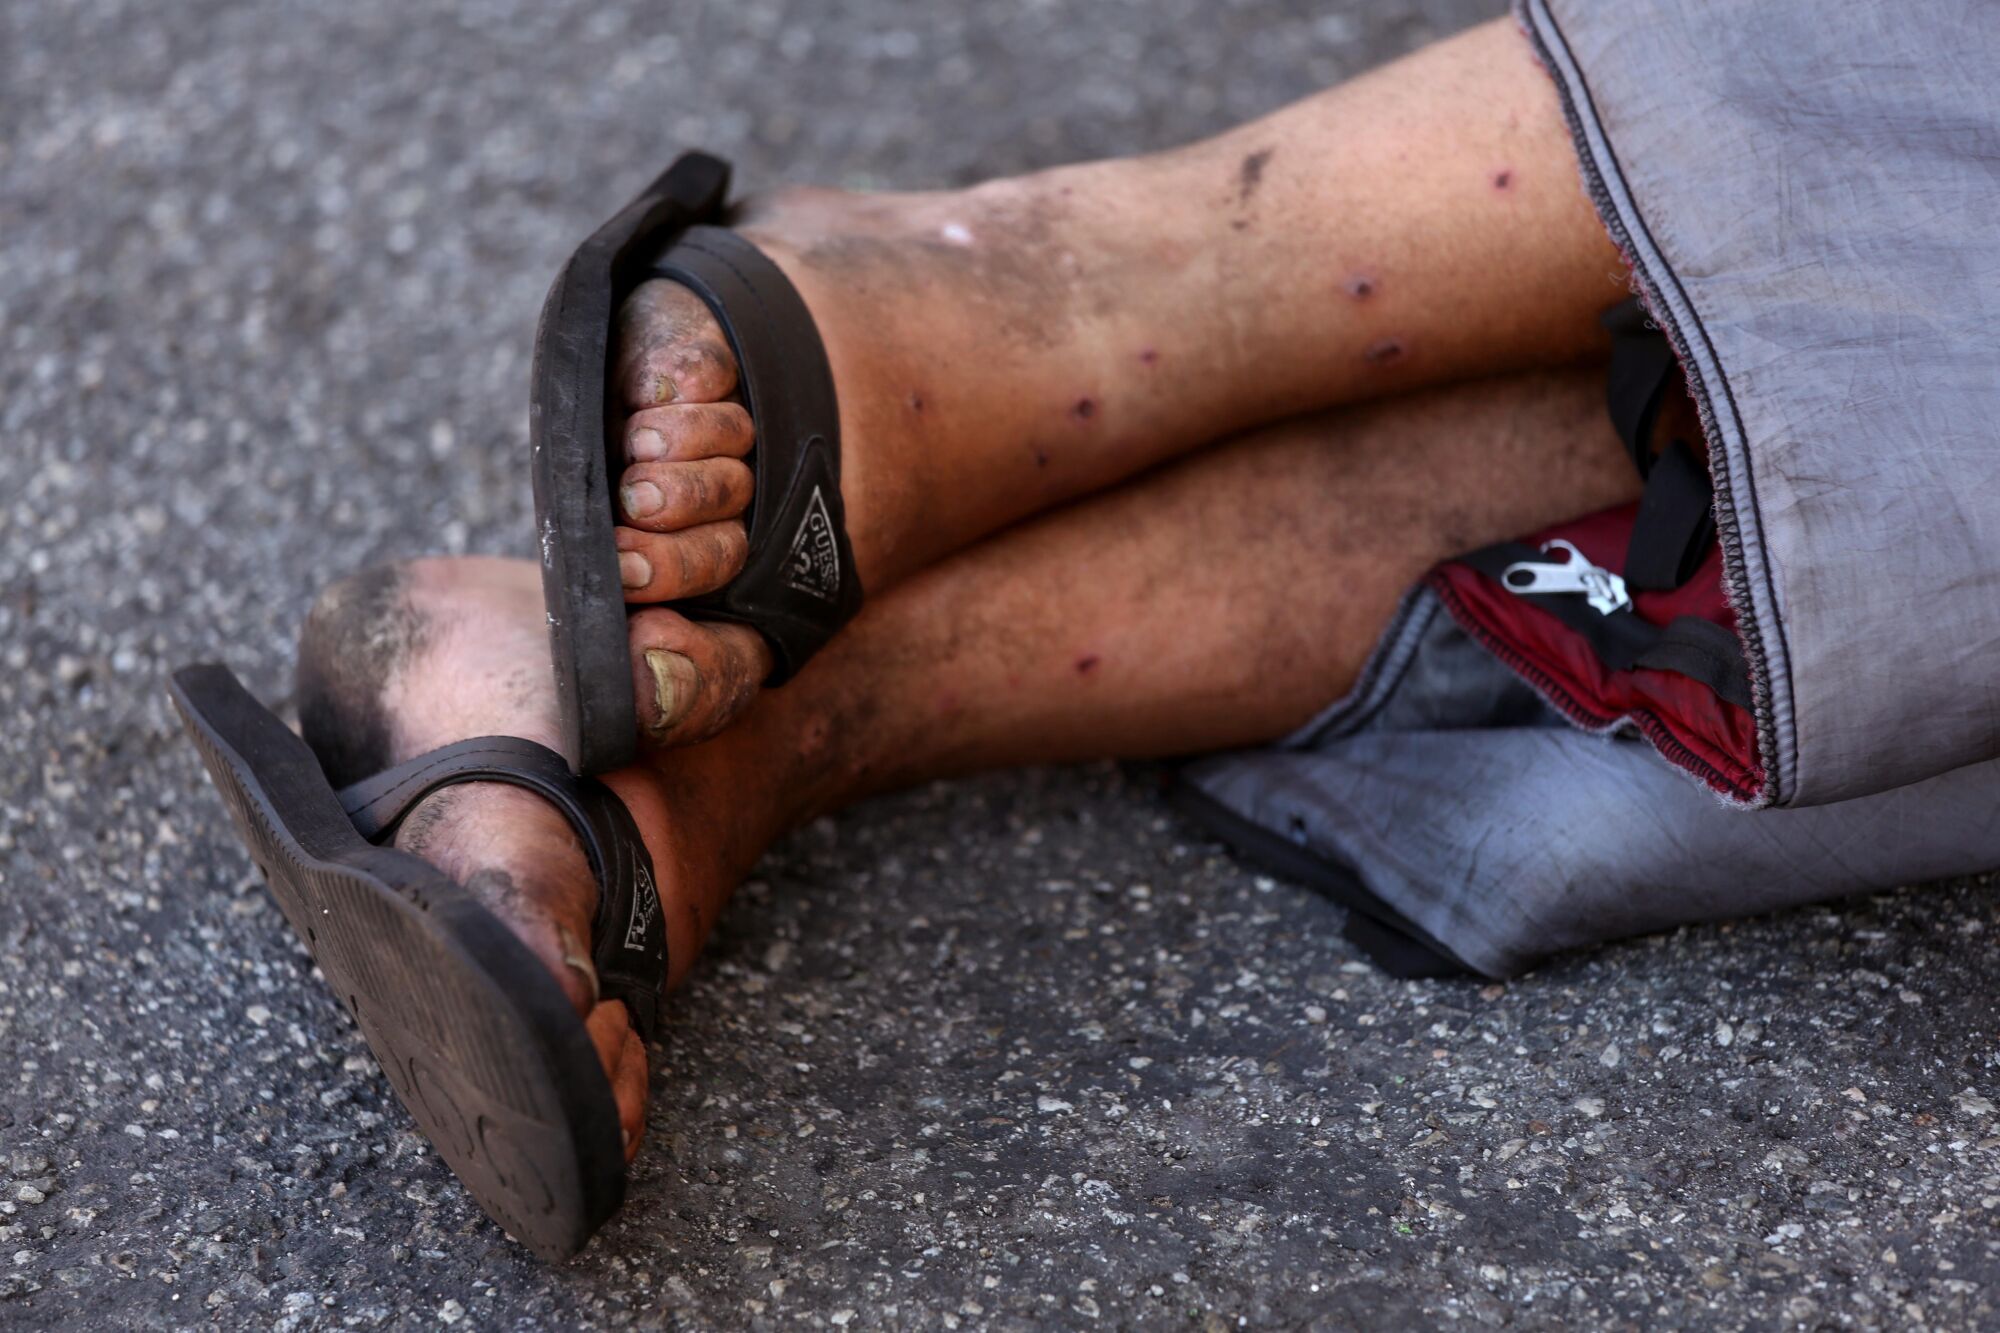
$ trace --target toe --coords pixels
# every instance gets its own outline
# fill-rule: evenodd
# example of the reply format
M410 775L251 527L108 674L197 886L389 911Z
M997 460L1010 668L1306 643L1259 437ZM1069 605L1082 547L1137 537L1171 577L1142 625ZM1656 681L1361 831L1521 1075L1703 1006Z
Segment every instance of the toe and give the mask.
M637 409L679 403L712 403L726 398L736 387L737 373L734 358L712 313L694 293L680 285L656 279L637 288L621 308L619 324L619 381L627 407Z
M608 1001L595 1007L586 1020L586 1026L611 1084L623 1135L625 1158L628 1163L635 1157L643 1134L648 1089L645 1047L632 1025L624 1003Z
M740 458L749 452L754 441L754 426L746 408L734 402L677 404L635 411L626 424L626 457L629 462L680 462L717 457Z
M701 595L723 587L741 570L747 556L747 536L742 522L727 519L673 532L653 533L627 527L615 528L621 580L628 603L654 603Z
M629 623L632 666L642 731L654 745L686 745L715 735L741 712L770 673L773 664L769 648L760 634L745 626L718 622L696 623L666 609L654 608L634 614Z
M620 486L620 506L625 524L652 532L672 531L740 516L748 505L753 485L751 469L738 458L714 458L678 463L637 463L626 469Z

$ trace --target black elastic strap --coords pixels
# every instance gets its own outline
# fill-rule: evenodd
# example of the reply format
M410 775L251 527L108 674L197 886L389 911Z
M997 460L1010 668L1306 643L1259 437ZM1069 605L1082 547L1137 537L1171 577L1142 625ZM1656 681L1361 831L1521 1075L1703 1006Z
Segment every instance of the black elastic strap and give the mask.
M1624 576L1629 587L1647 591L1670 591L1685 584L1700 566L1715 535L1712 482L1706 469L1685 442L1675 439L1656 458L1641 499L1628 546Z
M1695 616L1678 617L1664 628L1648 622L1627 608L1607 614L1595 610L1583 593L1523 593L1506 585L1504 571L1517 562L1547 563L1549 556L1524 543L1506 542L1483 548L1459 559L1522 599L1550 613L1585 640L1597 658L1611 671L1625 671L1640 668L1668 671L1698 680L1725 701L1747 710L1752 707L1749 671L1740 641L1731 631Z
M1635 659L1633 666L1673 672L1699 681L1724 700L1749 712L1753 707L1748 668L1741 642L1732 631L1699 617L1682 616L1658 631L1658 640Z
M440 748L342 790L340 800L359 833L371 842L386 843L418 802L442 788L466 782L497 782L524 788L550 801L565 815L583 846L600 889L591 945L600 998L624 1001L643 1040L651 1041L657 1026L668 961L661 907L649 853L625 804L597 779L574 777L562 755L532 742L512 737L481 737Z
M1603 312L1599 322L1613 337L1607 380L1607 405L1614 425L1642 478L1649 477L1653 462L1651 444L1655 425L1676 367L1674 355L1663 334L1651 324L1640 302L1634 297Z
M731 230L698 225L685 230L651 261L650 273L689 287L709 306L732 346L739 372L739 388L757 437L749 458L757 485L746 517L749 555L741 572L719 592L671 604L692 617L746 623L770 642L775 662L768 684L786 681L859 610L863 594L846 531L840 481L839 411L830 368L812 317L789 279L767 256Z
M1685 441L1674 439L1656 455L1652 443L1658 418L1676 371L1676 361L1664 334L1649 321L1637 298L1620 303L1601 316L1601 323L1612 335L1612 353L1607 379L1607 406L1615 428L1646 485L1630 540L1623 575L1630 588L1660 592L1680 587L1698 569L1715 534L1712 482L1704 465Z

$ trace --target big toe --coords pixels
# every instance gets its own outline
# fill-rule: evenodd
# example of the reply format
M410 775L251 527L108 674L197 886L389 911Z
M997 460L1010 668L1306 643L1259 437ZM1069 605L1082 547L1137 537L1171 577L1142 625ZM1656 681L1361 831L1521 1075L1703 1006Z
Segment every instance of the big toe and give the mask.
M709 738L723 729L742 712L773 668L771 649L760 634L746 626L722 622L695 622L665 608L650 608L631 616L628 627L636 699L642 732L655 745L685 745Z

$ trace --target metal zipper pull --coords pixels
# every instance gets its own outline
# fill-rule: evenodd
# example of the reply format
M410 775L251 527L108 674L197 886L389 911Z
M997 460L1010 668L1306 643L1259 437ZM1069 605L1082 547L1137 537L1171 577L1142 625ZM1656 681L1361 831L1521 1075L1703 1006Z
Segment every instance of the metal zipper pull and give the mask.
M1565 540L1557 539L1544 544L1541 549L1548 554L1560 548L1568 557L1565 563L1515 562L1502 572L1502 582L1511 591L1520 595L1584 593L1591 608L1603 615L1609 615L1633 605L1624 580L1620 575L1593 564L1575 545Z

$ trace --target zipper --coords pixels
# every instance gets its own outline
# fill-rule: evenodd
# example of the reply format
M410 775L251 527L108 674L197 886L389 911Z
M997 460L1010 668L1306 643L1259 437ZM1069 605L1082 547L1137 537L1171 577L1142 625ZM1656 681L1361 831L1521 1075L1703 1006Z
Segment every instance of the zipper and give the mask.
M1604 734L1623 721L1631 721L1666 760L1701 780L1708 788L1738 804L1754 804L1765 781L1762 772L1727 773L1680 741L1656 714L1642 708L1620 713L1605 713L1582 702L1537 663L1486 629L1442 576L1434 575L1428 582L1457 624L1488 652L1535 688L1549 703L1582 730Z
M1593 150L1589 129L1596 117L1585 118L1588 94L1579 69L1545 0L1520 0L1518 15L1540 61L1556 86L1589 197L1613 240L1630 264L1647 316L1663 331L1680 365L1707 439L1725 594L1734 612L1749 668L1761 782L1759 790L1747 797L1753 808L1782 803L1789 795L1783 779L1787 755L1796 764L1795 742L1780 749L1772 687L1775 677L1771 652L1756 614L1760 606L1777 604L1766 570L1764 580L1770 600L1761 603L1753 591L1728 449L1724 447L1716 391L1696 369L1688 331L1674 318L1662 279L1647 266L1605 177L1605 167ZM1719 384L1719 395L1735 418L1726 381ZM1556 59L1558 42L1567 61ZM1565 72L1577 70L1574 85Z

